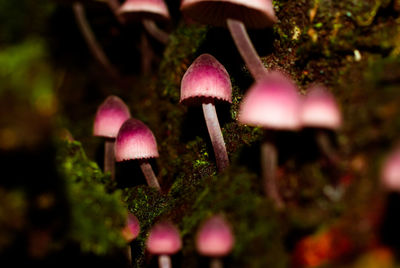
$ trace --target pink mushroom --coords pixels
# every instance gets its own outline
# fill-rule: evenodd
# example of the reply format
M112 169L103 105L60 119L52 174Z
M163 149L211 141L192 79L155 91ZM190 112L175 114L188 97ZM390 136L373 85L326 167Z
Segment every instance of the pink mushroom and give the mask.
M221 215L217 215L212 217L203 223L199 230L197 234L196 241L196 247L198 251L201 255L212 257L211 268L222 268L222 264L221 257L228 255L231 251L233 247L234 243L234 237L230 226Z
M159 255L159 268L168 268L172 267L170 256L178 252L181 248L182 244L179 232L173 224L169 222L160 222L154 226L151 230L148 238L146 242L146 247L148 251L152 254Z
M114 145L115 139L121 126L131 115L128 107L119 97L111 95L99 106L96 115L94 123L93 131L93 135L102 137L106 138L105 142L104 165L104 172L111 172L111 177L114 181L115 177L115 166Z
M218 26L227 26L241 55L245 62L250 72L256 80L263 77L266 71L247 33L245 26L253 28L262 28L270 26L277 21L274 12L271 0L182 0L180 9L183 13L197 21L207 24Z
M140 166L143 173L149 186L155 188L160 191L161 189L158 181L148 160L151 158L155 158L159 156L155 138L152 132L144 123L137 119L131 118L124 122L118 133L115 145L115 157L118 162L129 160L139 160Z
M328 158L332 163L337 163L339 158L336 154L334 149L333 149L327 134L327 130L336 130L341 127L342 121L340 110L338 105L332 93L327 90L323 85L314 85L308 89L302 105L301 116L302 126L314 128L318 130L317 135L317 142L321 150Z
M123 229L122 231L122 235L128 243L132 242L139 235L140 231L140 224L136 216L131 213L128 213L127 221L126 225ZM127 256L130 264L132 262L131 247L129 246L128 245L127 252Z
M281 73L274 71L267 75L262 79L256 82L248 91L244 97L240 106L239 117L238 119L239 123L244 124L261 127L265 129L280 130L295 130L299 129L301 125L300 117L301 99L297 92L296 86L286 76ZM278 208L282 208L284 204L277 188L276 172L277 160L277 151L272 139L271 135L265 135L261 148L261 164L263 180L265 185L265 192L275 203Z
M187 104L201 104L202 106L205 119L208 130L214 150L218 169L222 171L229 166L229 161L224 141L215 108L215 100L231 102L232 88L230 79L228 73L222 64L217 61L211 54L202 54L193 62L184 75L181 84L181 95L180 102Z
M381 180L382 184L387 190L396 192L400 192L400 145L398 145L386 158L383 164L382 170L381 173Z

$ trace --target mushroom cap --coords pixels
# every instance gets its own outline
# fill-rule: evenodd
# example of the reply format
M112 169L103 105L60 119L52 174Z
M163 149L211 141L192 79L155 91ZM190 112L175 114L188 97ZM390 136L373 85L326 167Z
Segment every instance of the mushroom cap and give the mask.
M181 83L181 93L180 102L184 103L199 102L209 99L216 99L226 101L231 103L232 89L230 78L228 73L225 68L216 58L209 54L202 54L190 65L183 77Z
M254 28L263 28L268 27L277 21L271 0L183 0L180 8L184 15L187 15L193 19L202 23L225 27L226 25L226 20L229 18L235 19L243 22L247 27Z
M392 191L400 192L400 146L396 146L398 147L385 159L381 172L381 180L384 187L389 190Z
M110 138L116 138L116 137L121 126L131 115L128 107L119 97L111 95L112 96L107 97L105 101L98 107L94 123L93 132L93 136L98 136Z
M298 129L301 124L300 117L301 99L293 82L287 77L281 73L276 71L272 71L264 78L254 83L245 95L240 106L239 116L238 120L241 124L245 124L267 128L293 130Z
M140 224L136 216L131 213L128 213L127 222L125 227L123 228L122 233L123 237L129 242L133 241L139 234L140 232Z
M170 20L170 15L167 6L163 0L127 0L120 6L119 13L127 18L139 20L145 19L162 20Z
M155 225L151 230L148 238L146 242L146 247L150 253L158 255L169 255L174 254L180 250L182 244L181 240L180 235L177 229L172 223L168 222L160 222Z
M124 122L119 131L116 139L115 146L115 153L116 161L120 162L120 161L137 159L154 158L159 156L157 148L156 140L152 132L144 123L137 119L131 118Z
M207 220L200 228L197 234L196 241L196 246L199 253L206 256L219 257L225 256L232 250L234 242L234 237L232 233L230 225L226 222L222 216L216 215Z
M342 122L340 110L338 106L332 93L330 92L324 87L320 85L311 87L308 91L308 93L304 99L302 106L301 117L302 125L309 127L315 127L332 129L336 129L340 127Z

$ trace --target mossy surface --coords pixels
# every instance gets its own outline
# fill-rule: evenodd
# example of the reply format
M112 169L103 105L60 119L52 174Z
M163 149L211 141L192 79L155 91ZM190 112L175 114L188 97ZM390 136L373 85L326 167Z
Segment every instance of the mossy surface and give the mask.
M52 240L53 251L45 250L39 251L42 260L53 256L51 252L69 251L71 244L79 248L79 254L67 255L79 258L86 254L97 258L125 259L122 253L125 243L120 235L128 210L136 215L141 223L141 231L137 239L131 243L134 267L156 267L155 257L146 252L145 243L150 229L157 221L168 219L179 227L184 247L173 259L174 267L202 267L208 265L209 259L198 255L195 248L196 232L201 223L212 215L222 213L232 226L236 241L232 253L223 260L226 267L384 267L395 267L399 233L388 221L392 199L380 186L380 169L386 156L398 142L400 130L400 94L399 21L400 3L388 0L300 1L272 1L279 21L270 29L248 30L266 68L281 70L291 76L303 96L312 83L323 83L336 96L343 115L343 125L338 131L326 131L340 160L333 164L319 149L316 141L317 129L303 129L296 132L275 132L278 153L278 185L286 206L284 210L277 210L263 194L260 170L260 145L266 132L262 129L237 124L240 103L252 80L226 29L200 25L178 16L173 20L169 44L165 48L149 38L155 56L152 75L139 74L140 51L137 35L144 30L135 24L120 26L101 2L86 4L87 12L102 45L122 74L123 79L116 81L107 76L90 56L76 29L58 33L52 27L74 22L67 3L59 3L46 7L43 17L31 27L43 27L40 20L54 22L47 32L36 30L36 38L19 36L21 25L13 23L0 56L0 78L5 81L0 88L1 103L8 107L18 104L16 115L28 123L24 124L3 120L5 127L0 126L0 147L6 153L28 148L35 151L44 139L58 150L56 161L59 186L43 190L27 191L31 184L21 179L0 185L0 225L7 233L0 230L0 250L13 250L24 232L33 233L27 214L41 215L40 209L26 205L33 200L42 200L43 204L60 194L60 199L65 199L65 211L43 229L57 238ZM117 164L117 179L114 183L101 171L103 147L101 139L92 137L92 122L97 106L110 94L119 95L131 108L132 116L145 122L153 131L158 143L160 157L151 161L162 188L161 193L146 186L135 161ZM214 155L200 106L187 107L179 103L181 78L192 61L202 53L210 53L223 63L231 76L233 88L232 104L217 103L217 109L231 164L225 172L217 173ZM67 128L77 141L53 142L49 133L58 133L60 127ZM15 130L22 129L37 138L24 144ZM175 1L167 1L172 13L178 14L179 4ZM32 118L41 118L41 127L32 124ZM68 52L59 44L64 41L72 48ZM64 219L68 224L62 228L56 224ZM11 227L10 220L20 223ZM27 83L20 77L30 77ZM37 261L37 254L29 257ZM9 218L3 216L15 211ZM21 71L9 73L9 69Z

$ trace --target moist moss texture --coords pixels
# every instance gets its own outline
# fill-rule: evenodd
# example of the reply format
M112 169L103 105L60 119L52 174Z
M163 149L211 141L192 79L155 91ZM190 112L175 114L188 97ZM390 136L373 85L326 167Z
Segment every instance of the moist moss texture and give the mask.
M76 265L119 267L157 267L157 258L146 251L146 240L153 224L168 219L179 229L182 239L182 249L172 257L173 267L208 267L210 258L197 254L195 245L196 233L202 222L212 215L222 214L231 225L235 238L234 249L223 261L225 267L395 267L399 264L400 235L397 218L400 196L383 189L380 182L382 164L387 156L399 143L400 133L400 0L290 0L272 1L279 21L270 28L248 31L265 67L287 73L298 86L299 94L306 95L308 87L316 83L324 84L336 98L342 112L343 126L337 131L314 129L274 133L279 154L277 175L279 189L286 207L279 210L263 193L260 162L260 147L265 133L263 129L237 124L240 103L253 80L242 60L227 29L198 24L180 14L178 1L166 1L171 14L171 22L159 26L170 34L168 43L164 46L147 34L139 22L119 23L104 1L83 1L87 18L98 41L120 75L111 77L93 58L77 26L69 0L32 4L30 0L13 2L0 0L0 158L4 168L0 182L0 263L69 267ZM149 160L162 187L161 193L147 186L137 160L116 163L116 181L111 181L109 173L103 173L104 139L92 135L93 120L98 107L109 94L121 97L131 109L132 116L144 122L153 132L157 140L160 158ZM222 174L217 172L213 150L200 106L185 106L179 102L181 78L194 59L203 53L210 53L226 67L232 82L232 103L215 103L231 164ZM141 230L137 238L128 244L121 235L129 211L139 219ZM325 130L339 160L333 163L318 149L317 134ZM151 71L145 74L141 68L142 57L151 60ZM150 53L145 54L140 41L144 33Z

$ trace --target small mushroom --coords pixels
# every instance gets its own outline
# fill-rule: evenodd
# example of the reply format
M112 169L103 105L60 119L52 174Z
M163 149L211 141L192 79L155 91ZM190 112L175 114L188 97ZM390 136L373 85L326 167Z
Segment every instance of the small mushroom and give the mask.
M149 236L146 242L146 247L148 251L152 254L159 255L158 259L160 268L168 268L172 267L171 259L169 255L172 255L178 252L181 248L182 244L179 232L175 226L171 223L166 221L156 224L151 230Z
M128 244L132 242L135 238L136 239L140 232L140 224L136 216L131 213L128 213L127 220L126 224L122 231L122 236L124 237ZM131 248L132 247L128 246L127 251L127 256L130 264L132 263L132 259Z
M338 163L339 159L330 141L328 134L328 130L334 131L341 127L342 120L340 110L336 101L332 93L327 90L323 85L314 85L307 90L307 94L303 101L301 115L302 126L316 129L317 133L316 140L321 150L328 158L333 163Z
M284 204L277 187L276 171L277 161L277 152L272 135L275 130L296 130L300 128L300 117L301 99L294 84L286 76L279 72L275 71L270 73L260 80L255 82L244 96L243 101L240 106L239 117L238 119L239 123L244 124L261 127L265 129L272 129L269 133L265 132L265 136L261 148L261 163L262 175L265 186L265 194L273 200L278 208L283 208Z
M217 215L212 217L203 223L198 232L196 238L196 246L197 250L200 254L205 256L212 257L210 268L223 268L221 257L228 255L231 251L233 247L234 243L234 237L230 226L221 215Z
M116 161L119 162L129 160L139 160L140 167L144 175L149 186L155 188L160 191L161 189L158 181L148 160L151 158L155 158L159 156L156 140L152 132L144 123L137 119L131 118L124 122L119 131L116 139L115 148L115 153Z
M226 101L231 103L232 88L230 79L228 73L222 64L217 61L211 54L202 54L197 58L187 70L182 79L181 84L181 93L180 102L187 104L201 104L203 109L204 116L215 154L217 166L219 171L222 171L229 166L229 161L224 141L218 119L215 107L215 101L217 100Z
M246 26L252 28L262 28L270 26L277 21L271 0L182 0L180 9L183 13L195 20L203 23L218 26L227 26L241 55L253 77L257 80L261 78L265 75L266 71L246 31Z
M129 109L125 103L117 96L111 95L98 107L94 123L93 131L93 135L103 137L105 138L104 169L105 172L111 172L111 179L114 180L115 178L115 164L114 147L115 139L121 126L127 119L131 117Z
M381 174L381 181L383 186L389 191L396 192L400 192L400 143L386 158L383 164Z

